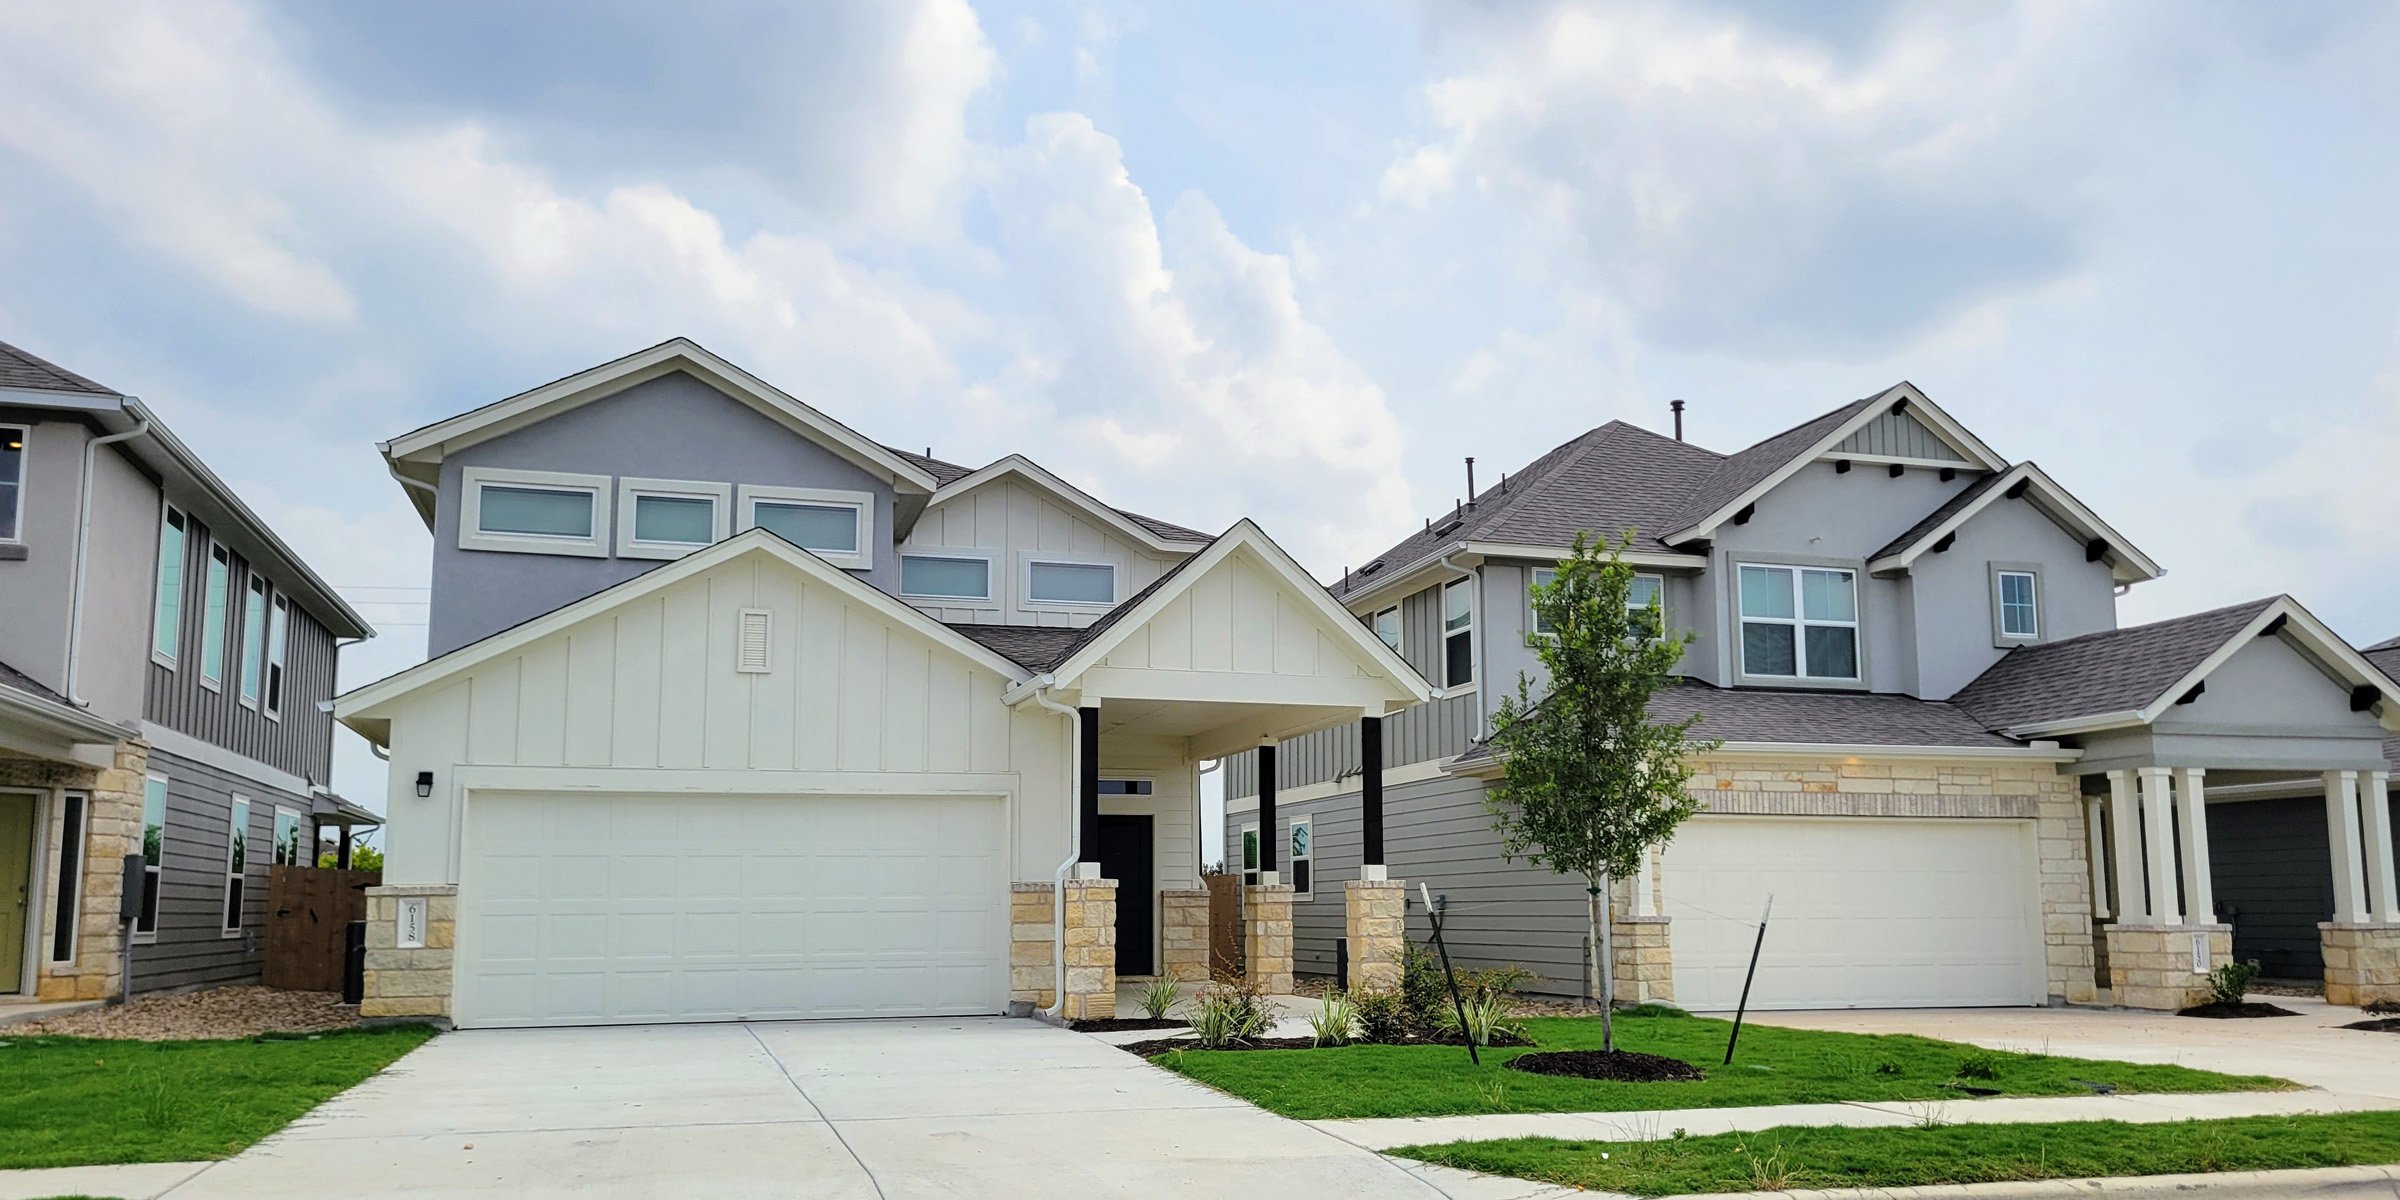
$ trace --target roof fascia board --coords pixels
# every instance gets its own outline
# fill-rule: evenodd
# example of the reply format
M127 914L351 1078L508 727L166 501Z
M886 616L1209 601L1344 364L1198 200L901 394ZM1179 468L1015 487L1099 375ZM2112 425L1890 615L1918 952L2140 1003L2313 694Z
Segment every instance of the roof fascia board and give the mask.
M1870 562L1869 573L1906 570L1944 538L1955 533L2005 495L2016 479L2029 482L2028 496L2042 496L2044 515L2061 526L2081 526L2070 531L2107 541L2111 551L2134 568L2137 578L2118 582L2137 582L2160 577L2165 571L2084 506L2030 460L2007 469L1983 493L1900 553Z
M103 412L119 410L126 398L118 395L47 389L12 387L0 387L0 405L14 404L28 407Z
M768 553L856 601L866 604L1014 682L1022 679L1027 669L800 548L762 529L753 529L455 651L334 698L334 717L353 728L383 715L374 710L392 700L495 659L619 605L654 593L747 553Z
M2139 710L2123 710L2115 712L2007 727L2001 731L2004 735L2022 740L2041 739L2080 734L2141 725L2147 723Z
M1904 380L1886 394L1885 400L1895 399L1894 392L1910 401L1910 411L1932 419L1923 421L1955 449L1966 455L1971 462L1965 464L1942 464L1953 466L1972 466L1987 470L2002 470L2009 465L2008 461L1961 423L1935 404L1910 382Z
M103 742L113 745L132 735L131 731L69 706L4 685L0 685L0 716L57 740L64 745Z
M1157 553L1187 555L1196 551L1201 544L1163 539L1111 507L1019 454L1011 454L935 490L928 504L928 508L959 498L985 485L1013 474L1066 499L1118 532Z
M2063 508L2065 513L2051 513L2053 520L2084 525L2094 537L2102 538L2121 562L2129 562L2134 569L2128 579L2122 571L2118 582L2131 583L2160 578L2165 570L2035 466L2032 476L2040 482L2028 493L2037 499L2037 505Z
M1573 549L1568 547L1470 541L1463 545L1464 555L1488 559L1506 558L1562 561L1572 556ZM1639 567L1701 570L1709 565L1708 556L1684 553L1628 550L1619 555L1625 563Z

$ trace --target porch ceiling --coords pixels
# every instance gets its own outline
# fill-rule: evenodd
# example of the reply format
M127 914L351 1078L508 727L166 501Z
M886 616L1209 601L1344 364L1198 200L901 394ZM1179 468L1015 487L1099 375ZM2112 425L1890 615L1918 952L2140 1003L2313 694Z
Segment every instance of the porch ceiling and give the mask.
M1207 759L1235 753L1269 740L1285 740L1359 719L1363 714L1361 707L1345 706L1130 699L1108 699L1100 704L1100 728L1103 737L1175 739L1187 743L1192 758Z

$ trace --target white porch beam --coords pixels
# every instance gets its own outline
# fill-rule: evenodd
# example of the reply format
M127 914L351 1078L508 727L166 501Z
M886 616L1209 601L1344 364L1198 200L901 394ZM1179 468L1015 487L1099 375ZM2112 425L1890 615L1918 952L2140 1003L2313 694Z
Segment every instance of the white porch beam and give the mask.
M2367 771L2360 774L2362 830L2362 846L2367 858L2366 875L2371 894L2371 920L2383 923L2400 923L2400 864L2395 863L2395 845L2389 793L2390 776L2388 771Z
M2110 790L2109 806L2118 923L2145 924L2149 919L2149 907L2146 899L2141 849L2143 841L2133 772L2127 768L2107 771Z
M2175 771L2175 788L2178 823L2181 833L2181 860L2188 920L2196 924L2210 924L2216 921L2204 781L2206 772L2199 768L2180 768Z
M2334 900L2333 920L2338 923L2365 922L2367 909L2365 890L2364 858L2358 808L2358 771L2324 771L2326 806L2331 851Z
M2096 919L2109 919L2113 915L2109 897L2109 865L2105 853L2106 839L2102 831L2106 802L2095 796L2086 798L2085 810L2089 888L2093 914Z
M2168 767L2136 767L2140 788L2140 801L2144 824L2143 859L2149 883L2149 915L2154 923L2171 926L2182 924L2177 885L2177 875L2170 789L2172 772Z

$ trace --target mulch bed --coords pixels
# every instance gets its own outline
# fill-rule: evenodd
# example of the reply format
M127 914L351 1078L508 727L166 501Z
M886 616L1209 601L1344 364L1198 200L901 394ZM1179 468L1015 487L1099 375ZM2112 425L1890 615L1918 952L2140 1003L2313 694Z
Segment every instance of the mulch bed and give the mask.
M1705 1077L1700 1068L1678 1059L1636 1052L1571 1050L1537 1052L1516 1057L1507 1064L1510 1068L1542 1075L1628 1082L1696 1081Z
M1188 1027L1188 1021L1172 1019L1127 1018L1110 1018L1106 1019L1082 1019L1069 1022L1067 1027L1072 1031L1089 1033L1134 1031L1181 1028Z
M2281 1017L2300 1015L2292 1011L2269 1003L2249 1002L2234 1004L2212 1002L2179 1010L2177 1016L2222 1019Z
M2342 1028L2356 1030L2393 1033L2400 1033L2400 1018L2381 1018L2345 1024Z

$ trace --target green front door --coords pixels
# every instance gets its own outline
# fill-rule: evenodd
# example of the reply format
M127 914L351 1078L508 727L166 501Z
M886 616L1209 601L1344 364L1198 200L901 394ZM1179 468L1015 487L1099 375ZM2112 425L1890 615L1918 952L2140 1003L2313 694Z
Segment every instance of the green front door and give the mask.
M35 810L34 797L19 794L0 794L0 994L20 992L24 985L23 973L24 950L31 903L32 858Z

